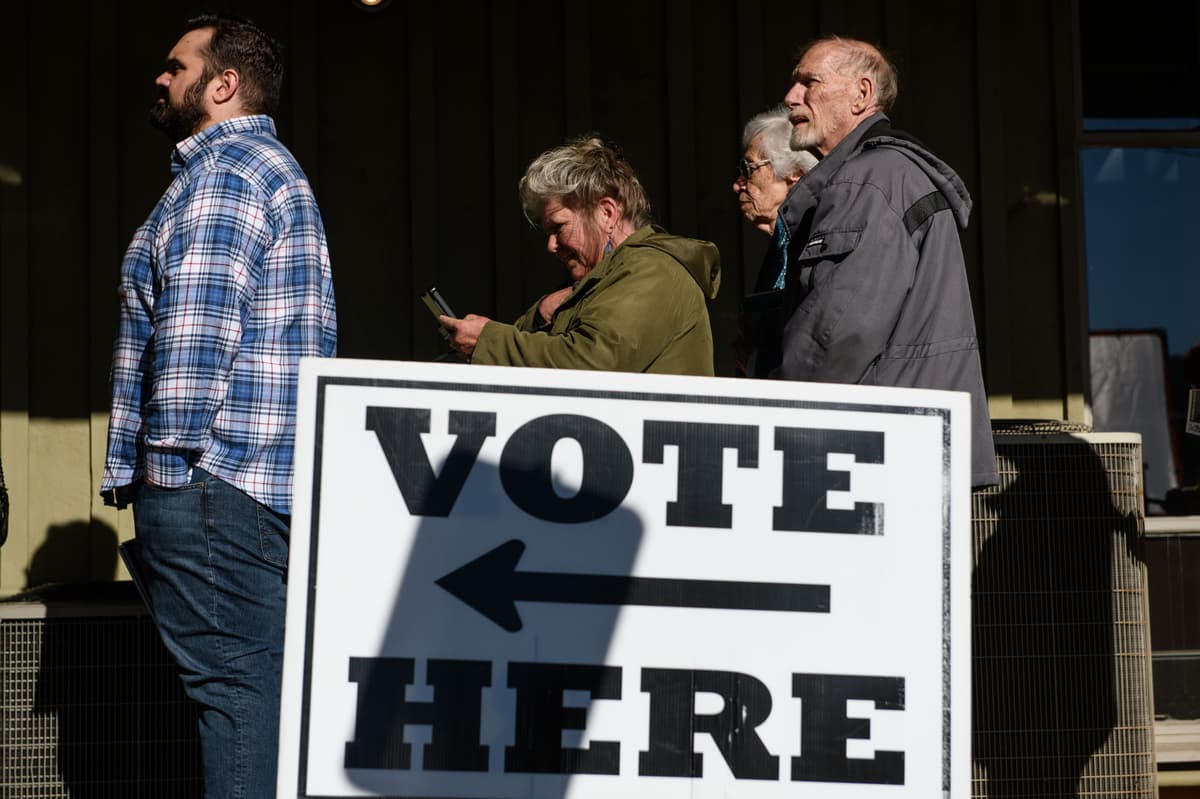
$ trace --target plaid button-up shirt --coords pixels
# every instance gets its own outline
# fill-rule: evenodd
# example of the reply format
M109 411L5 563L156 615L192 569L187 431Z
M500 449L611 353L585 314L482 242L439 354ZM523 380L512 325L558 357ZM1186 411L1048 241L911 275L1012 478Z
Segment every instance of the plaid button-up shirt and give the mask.
M290 152L276 139L273 121L267 116L242 116L209 127L176 145L172 162L173 181L144 224L136 232L123 260L120 281L120 315L111 372L112 404L102 492L143 479L156 486L177 487L189 483L192 466L199 466L281 513L290 514L298 363L300 357L336 355L336 315L329 256L322 221L309 183Z

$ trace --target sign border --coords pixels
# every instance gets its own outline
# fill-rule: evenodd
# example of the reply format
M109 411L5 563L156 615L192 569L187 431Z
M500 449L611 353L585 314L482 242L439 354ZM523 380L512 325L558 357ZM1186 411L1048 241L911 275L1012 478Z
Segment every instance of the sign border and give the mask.
M324 409L327 388L338 386L427 390L472 393L501 393L526 395L607 399L884 413L896 415L940 416L942 425L942 696L942 789L944 797L950 794L952 773L951 752L951 587L952 492L951 487L951 408L914 405L891 405L838 401L800 400L766 397L694 394L648 391L630 391L500 384L451 382L438 380L352 377L341 375L318 375L316 388L308 556L308 571L305 575L307 593L297 769L297 799L343 799L338 797L307 793L307 753L309 741L312 654L314 633L316 592L314 588L319 544ZM376 799L448 799L443 797L389 796ZM492 797L452 797L456 799L496 799Z

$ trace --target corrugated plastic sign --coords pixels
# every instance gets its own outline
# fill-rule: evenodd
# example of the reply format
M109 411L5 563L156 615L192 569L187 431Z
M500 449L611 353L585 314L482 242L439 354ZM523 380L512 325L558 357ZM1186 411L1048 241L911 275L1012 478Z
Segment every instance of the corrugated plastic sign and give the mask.
M302 368L281 733L280 797L656 797L912 797L970 795L969 406L967 394L833 385L393 362L310 360Z

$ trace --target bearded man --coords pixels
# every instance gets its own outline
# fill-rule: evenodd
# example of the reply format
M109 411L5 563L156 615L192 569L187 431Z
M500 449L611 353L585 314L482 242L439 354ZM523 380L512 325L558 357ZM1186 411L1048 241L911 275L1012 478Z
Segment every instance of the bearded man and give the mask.
M201 707L199 724L206 797L273 797L275 786L298 363L305 356L334 356L337 341L334 293L323 224L310 185L291 153L277 140L272 115L278 103L283 71L280 45L249 21L223 16L203 16L190 20L155 82L160 94L151 119L176 142L172 155L173 181L130 243L121 267L119 321L111 372L112 402L102 496L116 507L134 504L133 572L188 693Z

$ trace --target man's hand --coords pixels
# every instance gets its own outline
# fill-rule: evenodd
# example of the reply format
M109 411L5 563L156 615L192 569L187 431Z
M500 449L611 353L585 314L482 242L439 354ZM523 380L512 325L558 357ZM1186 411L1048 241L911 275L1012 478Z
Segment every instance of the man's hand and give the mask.
M468 358L472 355L482 329L490 320L489 318L472 314L460 319L443 315L438 317L439 323L451 333L450 346Z

